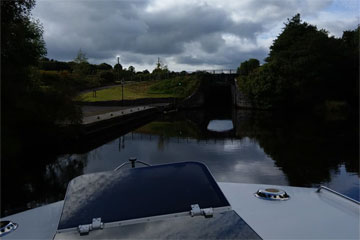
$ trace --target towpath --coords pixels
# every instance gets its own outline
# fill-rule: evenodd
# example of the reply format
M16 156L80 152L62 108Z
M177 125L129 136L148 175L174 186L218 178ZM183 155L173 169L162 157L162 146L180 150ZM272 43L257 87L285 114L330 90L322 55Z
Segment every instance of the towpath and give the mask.
M145 111L154 108L161 108L165 107L169 105L169 103L159 103L155 104L151 104L138 106L82 106L83 116L83 124L90 124L119 117L124 116L138 112Z

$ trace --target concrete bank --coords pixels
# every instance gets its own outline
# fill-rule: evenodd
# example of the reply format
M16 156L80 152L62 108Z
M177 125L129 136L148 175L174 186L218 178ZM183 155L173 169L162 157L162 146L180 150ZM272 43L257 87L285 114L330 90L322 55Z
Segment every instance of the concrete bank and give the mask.
M116 111L112 111L95 115L91 114L83 117L82 126L82 135L88 136L101 133L112 128L122 126L126 127L127 124L131 122L138 121L149 116L161 113L171 108L170 104L165 104L144 105L128 107L121 108Z
M162 103L162 104L166 103L171 104L176 104L181 101L181 99L175 98L140 98L142 99L124 100L115 100L107 101L87 102L77 102L78 105L83 106L123 106L121 107L128 106L149 105L158 104Z
M63 152L84 153L103 145L129 132L134 130L155 119L165 111L170 111L172 108L172 104L165 104L141 105L137 106L112 108L106 107L98 107L87 109L87 112L83 118L82 124L78 125L69 125L62 130L63 140L60 144L63 146Z
M254 107L250 100L241 92L237 83L236 79L234 79L234 81L232 85L231 86L232 102L235 107L245 109L254 109Z

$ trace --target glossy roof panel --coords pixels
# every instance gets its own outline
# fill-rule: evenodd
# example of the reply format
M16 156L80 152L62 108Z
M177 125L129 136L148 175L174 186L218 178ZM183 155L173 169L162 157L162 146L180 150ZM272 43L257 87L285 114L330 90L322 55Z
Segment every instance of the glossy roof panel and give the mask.
M72 231L57 233L54 239L60 239L64 240L71 239L143 239L262 239L233 211L224 212L215 214L212 218L204 218L203 216L193 217L189 216L175 217L159 220L115 227L111 227L92 231L87 235L81 235L76 231Z
M228 202L210 173L206 166L200 163L192 162L183 162L156 166L121 170L83 175L76 178L70 182L67 191L63 210L58 229L63 229L77 227L84 224L90 224L93 218L101 218L103 222L112 222L188 211L191 211L191 204L199 204L201 208L230 206Z

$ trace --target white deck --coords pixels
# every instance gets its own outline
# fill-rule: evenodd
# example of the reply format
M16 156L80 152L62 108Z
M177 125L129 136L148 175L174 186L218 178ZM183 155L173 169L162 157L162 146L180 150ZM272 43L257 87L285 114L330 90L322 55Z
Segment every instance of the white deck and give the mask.
M278 186L251 184L225 183L219 183L219 185L232 207L245 222L263 239L360 239L359 226L359 221L360 208L357 204L326 191L316 192L315 188L304 188L284 186ZM10 220L19 224L19 227L12 233L1 238L5 239L53 239L58 225L63 204L63 200L55 203L16 214L4 218L1 220ZM270 187L279 188L286 191L290 195L290 199L286 201L274 201L255 198L254 193L261 188L268 188Z
M55 235L58 225L64 201L60 201L48 205L36 208L6 217L5 217L0 220L9 220L18 224L18 228L13 232L8 234L0 239L37 239L39 240L44 239L52 239Z
M232 207L253 229L264 239L359 239L359 214L360 210L359 205L336 195L325 190L319 193L313 188L304 188L284 186L276 186L252 184L224 183L219 183L220 187L230 203ZM258 199L253 194L259 189L269 188L270 187L279 188L286 191L290 195L290 199L286 201L277 201Z

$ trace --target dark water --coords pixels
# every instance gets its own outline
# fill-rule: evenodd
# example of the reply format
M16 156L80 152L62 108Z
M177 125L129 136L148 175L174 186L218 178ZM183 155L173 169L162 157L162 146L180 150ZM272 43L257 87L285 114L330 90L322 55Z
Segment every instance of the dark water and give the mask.
M217 181L270 184L298 186L315 186L322 184L353 198L359 200L359 166L358 143L358 129L356 124L348 120L320 120L305 116L280 116L265 112L254 112L230 109L202 110L180 112L164 115L153 121L124 135L119 136L108 143L101 143L99 147L82 154L67 154L56 156L39 150L38 158L45 159L39 163L33 162L29 167L9 169L7 171L17 170L21 176L12 183L19 186L18 190L10 189L2 189L6 202L2 206L2 215L6 215L22 210L63 199L68 181L81 174L112 170L132 156L153 165L166 163L186 161L199 161L205 163L210 169Z

